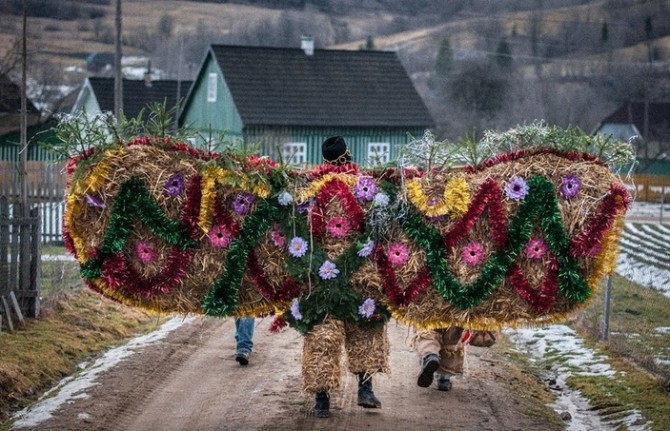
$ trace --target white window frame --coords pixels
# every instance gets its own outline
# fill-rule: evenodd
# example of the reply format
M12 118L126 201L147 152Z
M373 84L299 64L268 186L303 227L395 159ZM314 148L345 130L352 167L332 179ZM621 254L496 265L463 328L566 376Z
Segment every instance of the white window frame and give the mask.
M213 73L209 73L207 83L207 102L217 102L217 85L218 77L216 73L212 72Z
M387 163L390 161L391 151L391 147L389 142L369 142L367 146L367 162L368 166L373 166Z
M295 165L303 165L307 164L307 142L289 142L285 143L281 146L281 151L282 159L286 164Z

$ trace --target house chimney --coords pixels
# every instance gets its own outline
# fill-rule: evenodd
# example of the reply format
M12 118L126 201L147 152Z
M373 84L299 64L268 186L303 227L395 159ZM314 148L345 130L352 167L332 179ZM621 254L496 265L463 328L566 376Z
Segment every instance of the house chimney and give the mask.
M145 71L144 76L144 82L146 87L150 87L152 86L151 67L151 60L148 60L146 73Z
M314 54L314 37L312 36L301 36L301 48L305 53L306 55L311 56Z

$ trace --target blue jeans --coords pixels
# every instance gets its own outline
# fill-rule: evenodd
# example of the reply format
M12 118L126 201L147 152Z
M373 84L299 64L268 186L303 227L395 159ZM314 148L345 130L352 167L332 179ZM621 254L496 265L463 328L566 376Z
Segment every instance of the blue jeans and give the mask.
M236 318L235 321L236 331L235 335L236 345L236 352L244 352L251 353L253 346L253 342L252 340L254 331L255 319L253 318Z

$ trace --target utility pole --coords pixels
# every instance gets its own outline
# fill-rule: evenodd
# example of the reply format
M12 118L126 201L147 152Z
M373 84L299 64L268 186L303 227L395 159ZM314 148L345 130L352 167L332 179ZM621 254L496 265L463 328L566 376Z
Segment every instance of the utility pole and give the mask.
M122 57L122 49L121 45L122 39L122 26L121 3L122 0L116 0L116 13L115 22L116 26L115 45L114 87L114 114L118 121L123 110L123 86L122 63L121 65Z
M22 43L21 60L22 68L21 91L20 135L20 161L19 174L20 190L21 216L25 217L29 216L27 185L27 157L28 153L27 136L27 98L26 94L27 80L27 74L26 70L27 66L27 0L23 0L22 35Z

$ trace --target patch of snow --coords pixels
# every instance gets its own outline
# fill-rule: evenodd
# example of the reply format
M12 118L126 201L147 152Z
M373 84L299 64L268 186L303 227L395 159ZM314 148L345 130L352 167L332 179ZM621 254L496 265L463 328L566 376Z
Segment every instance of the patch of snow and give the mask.
M504 331L520 350L528 354L536 361L551 362L551 369L553 376L548 379L548 386L557 392L556 401L550 406L559 413L569 412L572 419L566 425L566 431L588 431L596 429L602 431L611 431L625 424L629 431L649 431L648 425L635 425L643 419L638 410L627 411L625 416L610 420L602 418L592 410L589 401L578 391L571 389L566 383L567 378L572 375L603 376L614 377L617 373L607 362L607 356L596 352L585 346L583 340L570 328L564 325L551 325L542 328L530 329L509 329Z
M122 346L110 350L97 360L89 368L88 364L83 363L84 370L76 376L71 376L63 379L53 388L42 396L38 402L16 414L12 429L36 426L52 417L53 412L57 411L61 405L76 399L84 399L88 397L86 390L97 385L96 380L97 376L111 368L120 362L136 353L140 349L162 339L172 331L185 324L193 321L196 317L187 317L177 316L170 319L155 331L135 338Z
M670 333L670 327L658 327L654 329L654 332L662 334L665 334Z

